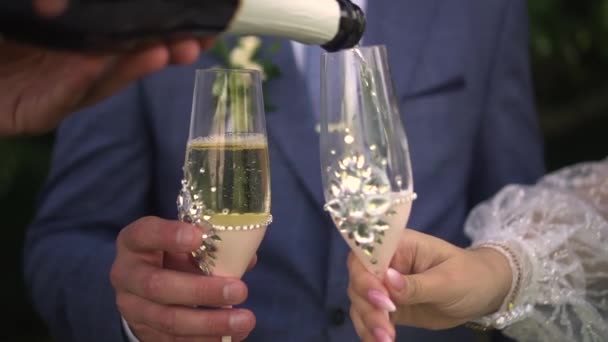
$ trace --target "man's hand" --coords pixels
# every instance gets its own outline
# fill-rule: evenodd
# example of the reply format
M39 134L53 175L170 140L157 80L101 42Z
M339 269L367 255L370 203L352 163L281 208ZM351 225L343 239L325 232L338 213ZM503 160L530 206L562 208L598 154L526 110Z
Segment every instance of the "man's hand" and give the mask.
M46 50L5 41L0 41L0 136L23 134L40 134L51 130L67 115L84 107L95 103L113 94L130 83L144 76L162 69L170 64L188 64L194 62L202 51L212 44L212 40L180 40L166 45L162 44L123 54L103 55L89 55L58 51Z
M233 336L237 341L245 338L255 326L255 318L252 312L242 309L196 309L197 306L220 308L242 303L247 297L247 287L241 280L235 279L203 276L190 260L188 253L202 244L201 230L189 224L150 217L136 221L122 230L117 240L117 255L111 271L111 281L116 293L116 299L119 310L136 336L142 341L173 341L177 339L185 341L218 341L223 336Z
M189 64L195 61L201 52L212 45L212 39L184 39L177 41L165 42L126 53L108 54L83 54L42 49L5 41L0 36L0 137L21 134L39 134L52 130L65 116L86 106L91 105L113 94L130 83L148 74L158 71L171 64ZM68 0L34 0L33 6L37 13L44 17L52 17L60 15L68 6Z
M33 0L33 6L34 10L42 17L54 17L59 15L63 13L67 8L68 4L68 0Z

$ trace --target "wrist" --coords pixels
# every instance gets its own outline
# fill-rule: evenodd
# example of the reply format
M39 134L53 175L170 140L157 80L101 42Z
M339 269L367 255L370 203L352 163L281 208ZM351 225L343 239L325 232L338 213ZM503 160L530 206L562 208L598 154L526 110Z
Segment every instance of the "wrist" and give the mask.
M469 250L490 249L504 257L508 262L511 273L511 285L507 294L498 310L477 318L472 323L476 326L486 329L503 329L508 326L525 318L529 315L532 306L526 304L526 293L534 292L533 280L535 276L534 266L526 247L515 240L506 238L498 238L494 240L477 241ZM491 257L491 260L499 260L499 259Z
M487 281L490 292L488 303L478 315L483 316L503 310L512 287L514 275L509 260L504 254L489 246L480 246L472 251L475 258L482 262L487 272L488 277Z

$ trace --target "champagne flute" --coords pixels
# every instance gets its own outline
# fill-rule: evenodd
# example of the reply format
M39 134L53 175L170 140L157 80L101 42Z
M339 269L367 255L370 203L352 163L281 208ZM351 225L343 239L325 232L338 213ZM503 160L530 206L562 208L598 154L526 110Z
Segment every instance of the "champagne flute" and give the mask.
M177 200L179 220L200 226L204 241L201 247L191 252L193 259L205 275L241 278L256 252L272 219L270 212L270 174L261 78L259 71L235 69L209 69L196 72L189 138L187 146L182 187ZM230 337L223 337L221 341L230 341Z
M322 174L326 203L325 208L330 214L336 226L354 253L371 273L382 278L388 267L397 247L400 236L408 221L412 204L415 197L407 140L401 121L390 76L385 46L356 47L335 53L327 53L322 55L321 110L321 156Z

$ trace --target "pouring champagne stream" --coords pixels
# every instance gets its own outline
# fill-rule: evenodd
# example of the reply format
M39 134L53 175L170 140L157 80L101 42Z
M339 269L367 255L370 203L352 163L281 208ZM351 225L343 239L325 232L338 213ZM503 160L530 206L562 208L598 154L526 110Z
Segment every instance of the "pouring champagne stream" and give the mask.
M329 54L324 54L322 58L321 111L321 139L322 171L326 203L325 208L331 215L337 228L353 251L369 271L382 278L396 250L398 238L408 221L412 203L415 198L407 141L393 93L385 47L381 46L360 47Z

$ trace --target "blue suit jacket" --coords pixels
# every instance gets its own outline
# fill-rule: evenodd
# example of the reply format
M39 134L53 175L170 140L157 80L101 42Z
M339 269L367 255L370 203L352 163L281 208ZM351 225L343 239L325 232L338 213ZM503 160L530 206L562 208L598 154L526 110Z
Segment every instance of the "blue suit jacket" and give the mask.
M369 4L366 44L386 44L402 117L409 140L416 189L420 198L415 202L409 226L464 246L468 243L461 228L470 208L508 183L533 182L543 171L541 144L533 103L528 65L526 4L524 0L375 0ZM187 138L195 68L208 67L219 62L208 55L191 67L175 67L146 78L105 102L69 118L58 131L51 173L42 194L38 213L28 233L26 251L26 273L35 304L58 341L116 342L122 339L120 320L108 274L115 255L115 237L125 225L147 214L172 219L176 217L176 200ZM348 316L346 255L349 250L322 208L323 199L320 175L318 136L304 78L297 72L289 43L283 42L282 50L273 58L284 74L267 85L267 96L277 110L267 114L272 178L272 210L275 220L259 250L258 266L244 277L251 290L245 306L254 309L258 325L250 337L250 341L353 341L357 339ZM398 341L466 341L471 332L461 328L439 333L401 327L398 332Z

